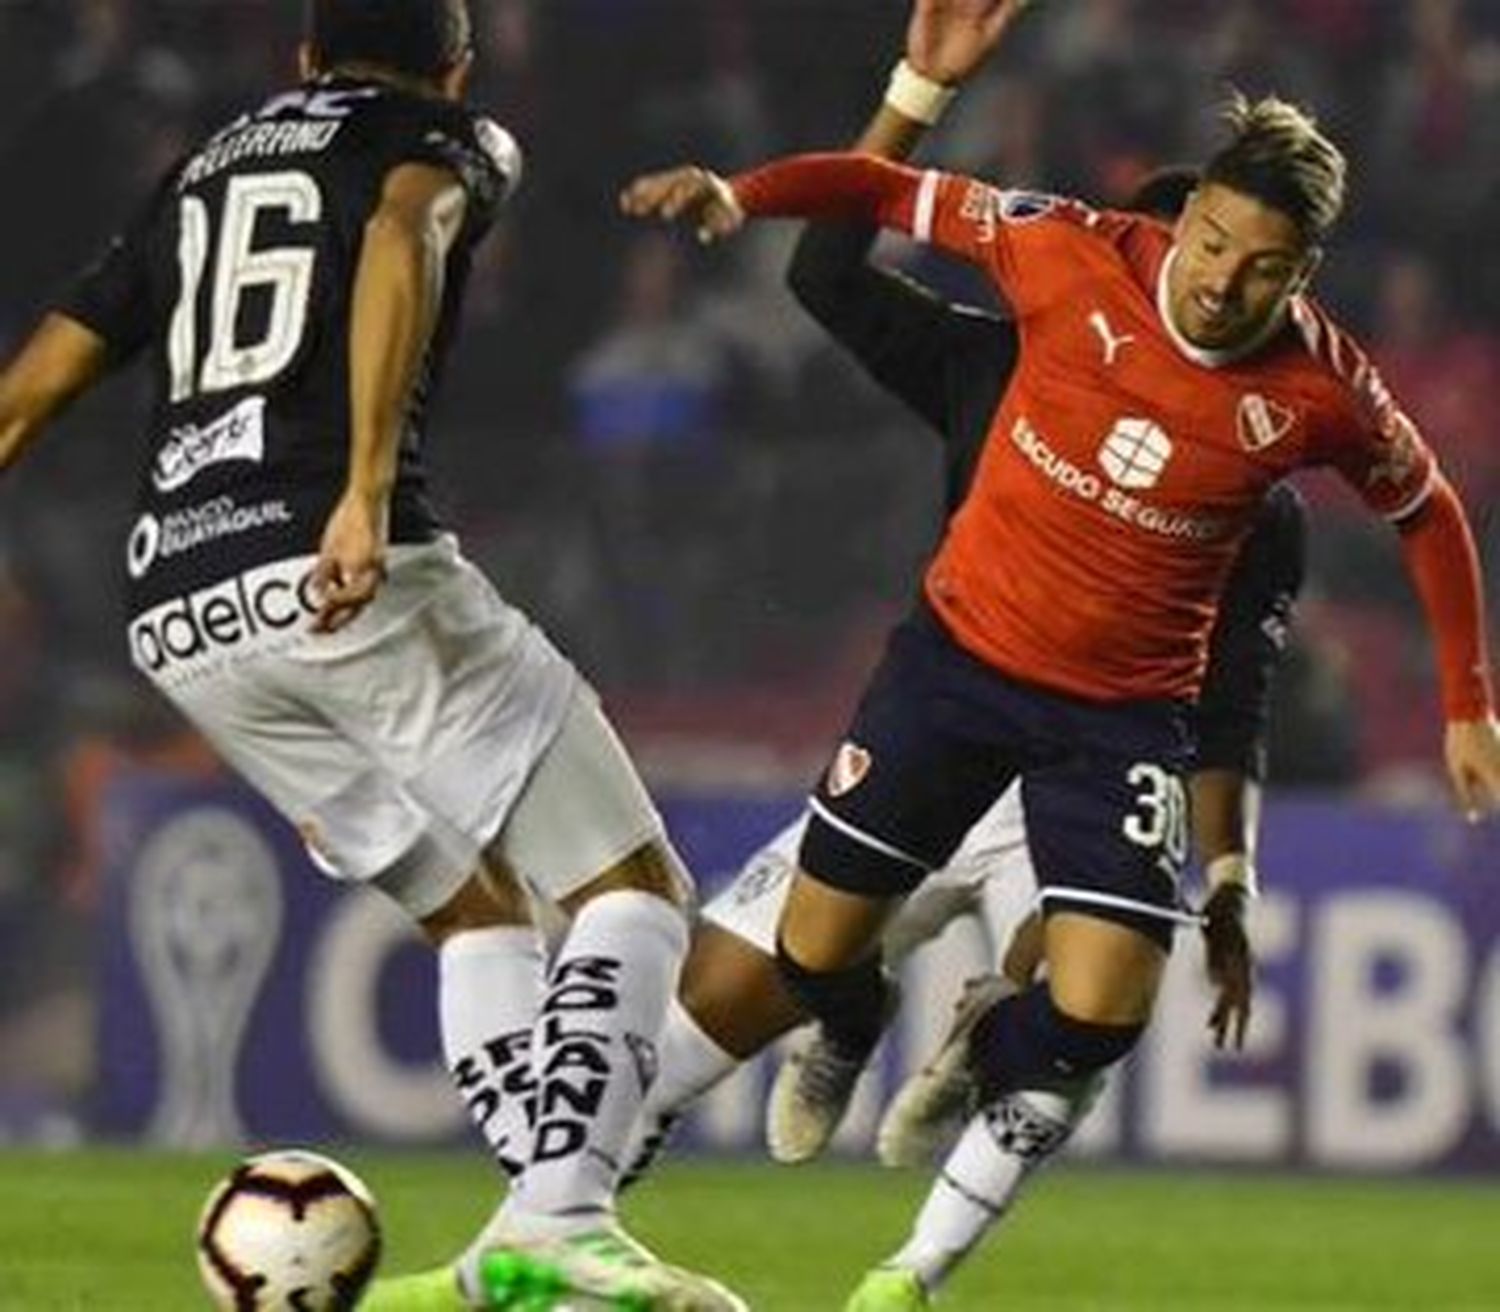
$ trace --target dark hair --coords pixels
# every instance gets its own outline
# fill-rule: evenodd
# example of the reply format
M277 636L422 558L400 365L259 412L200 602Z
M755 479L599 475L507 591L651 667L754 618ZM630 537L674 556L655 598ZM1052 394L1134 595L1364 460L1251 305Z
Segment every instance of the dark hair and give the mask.
M1170 165L1153 170L1139 182L1125 203L1125 209L1170 222L1180 215L1188 198L1201 182L1203 176L1196 167L1185 165Z
M1332 228L1344 206L1347 166L1343 153L1318 129L1315 119L1301 108L1272 96L1251 102L1237 91L1222 113L1233 133L1230 142L1209 160L1204 170L1204 181L1222 185L1256 199L1290 217L1308 241L1317 242Z
M307 38L321 67L330 68L349 63L365 63L415 77L436 77L459 63L471 46L471 24L466 0L308 0Z

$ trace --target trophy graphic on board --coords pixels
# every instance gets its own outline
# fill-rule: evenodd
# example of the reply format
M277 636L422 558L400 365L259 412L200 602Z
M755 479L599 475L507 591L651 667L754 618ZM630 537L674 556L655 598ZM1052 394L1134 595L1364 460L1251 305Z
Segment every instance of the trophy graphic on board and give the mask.
M273 849L249 821L230 809L203 807L175 817L151 836L135 862L130 898L131 940L155 1017L161 1057L160 1098L146 1133L153 1141L187 1147L233 1144L245 1138L235 1096L237 1063L248 1022L278 943L283 911L280 878Z

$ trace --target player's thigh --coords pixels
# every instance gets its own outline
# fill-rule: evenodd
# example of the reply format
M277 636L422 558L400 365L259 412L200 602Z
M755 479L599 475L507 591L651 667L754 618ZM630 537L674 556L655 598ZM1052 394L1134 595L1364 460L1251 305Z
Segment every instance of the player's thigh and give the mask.
M811 813L799 854L800 870L831 890L878 899L906 896L932 872L944 868L971 828L991 806L1017 772L1007 752L1005 709L986 700L1004 695L997 681L974 674L972 660L915 618L898 628L810 802ZM796 890L788 914L815 903Z
M1062 1012L1076 1019L1102 1025L1126 1025L1144 1023L1152 1014L1168 953L1158 940L1140 930L1087 913L1055 911L1045 921L1043 948L1052 1000Z
M503 860L539 895L559 905L576 904L578 898L613 887L641 888L681 902L691 893L691 878L666 836L665 827L625 749L605 717L594 692L580 681L556 734L532 770L489 851Z
M1145 743L1139 755L1079 754L1054 767L1030 772L1022 785L1028 838L1047 921L1046 964L1058 1004L1071 1015L1104 1023L1126 1023L1122 1012L1148 1014L1176 928L1193 920L1181 901L1180 883L1187 852L1187 821L1180 760L1172 750L1153 750Z
M476 857L498 833L540 759L549 751L581 682L575 670L521 611L507 603L448 539L401 555L369 609L349 628L329 637L312 637L281 654L276 669L287 690L311 702L385 774L395 780L436 829L461 841Z
M778 952L784 952L804 970L815 972L837 972L861 962L878 950L881 937L903 900L899 897L845 891L799 870L793 877L777 930Z
M884 945L887 960L897 960L939 935L960 915L973 915L988 940L989 956L997 960L1035 898L1036 887L1027 847L1019 784L1013 784L973 825L946 866L929 877L905 903L886 931Z
M678 996L694 1019L719 1045L743 1061L801 1020L800 1011L786 990L776 964L776 932L795 872L795 859L806 817L800 816L752 854L732 880L703 905L682 973Z
M251 658L217 674L171 690L170 697L227 762L299 830L317 866L334 878L380 885L417 919L432 913L456 895L475 869L475 852L454 835L433 832L429 816L369 755L325 716L313 700L290 693L269 668L272 658Z
M773 960L775 955L777 930L796 870L796 854L805 822L804 815L797 818L751 855L732 879L701 907L700 920L744 942L751 949Z

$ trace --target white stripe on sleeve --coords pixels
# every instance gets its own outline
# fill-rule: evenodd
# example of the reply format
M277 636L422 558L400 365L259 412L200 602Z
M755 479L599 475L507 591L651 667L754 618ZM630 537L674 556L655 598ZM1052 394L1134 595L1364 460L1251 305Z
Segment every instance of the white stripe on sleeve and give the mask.
M930 243L935 213L938 189L941 176L937 170L931 169L924 171L916 197L912 233L914 239L923 243Z

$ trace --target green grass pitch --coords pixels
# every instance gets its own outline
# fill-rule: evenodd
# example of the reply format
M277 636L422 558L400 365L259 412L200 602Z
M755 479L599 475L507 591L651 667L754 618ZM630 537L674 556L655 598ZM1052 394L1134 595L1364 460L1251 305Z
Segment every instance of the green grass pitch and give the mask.
M1500 1308L1500 1185L1332 1180L1218 1174L1134 1173L1068 1168L1041 1179L1012 1222L968 1264L938 1304L950 1312L1308 1312L1312 1311L1493 1312ZM0 1151L0 1312L187 1312L205 1307L193 1265L191 1238L198 1203L231 1157L95 1150L57 1155ZM669 1165L627 1202L627 1218L639 1234L672 1258L713 1272L740 1290L758 1312L837 1312L854 1279L898 1239L924 1187L921 1176L853 1165L798 1168L680 1161ZM457 1247L488 1212L493 1179L478 1155L403 1155L350 1149L337 1154L366 1178L380 1199L387 1236L387 1272L430 1264Z

